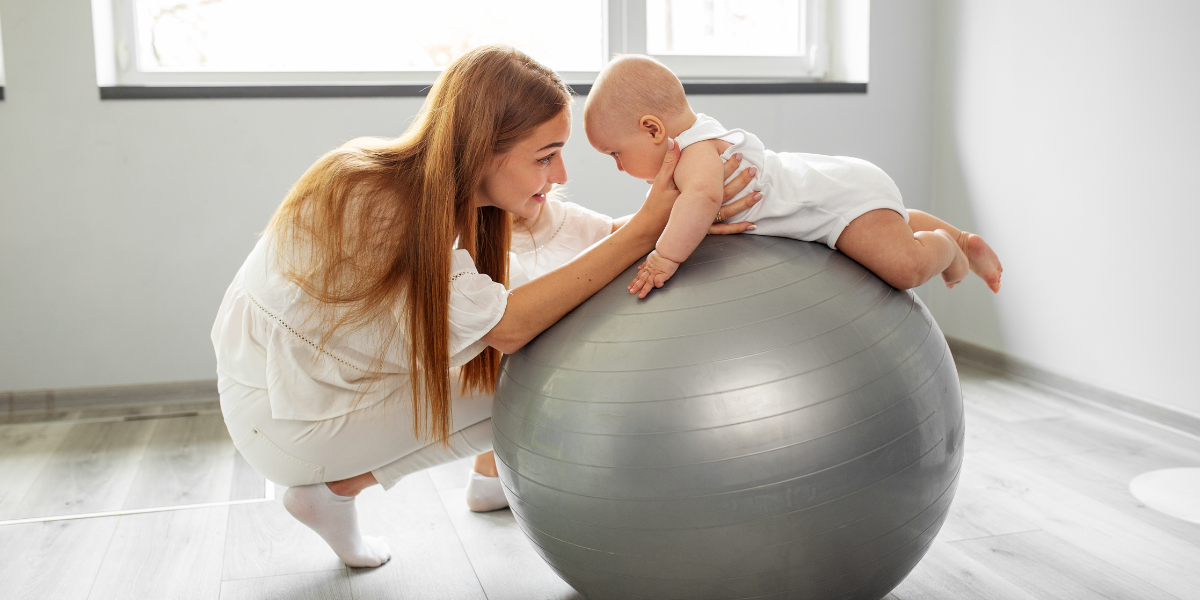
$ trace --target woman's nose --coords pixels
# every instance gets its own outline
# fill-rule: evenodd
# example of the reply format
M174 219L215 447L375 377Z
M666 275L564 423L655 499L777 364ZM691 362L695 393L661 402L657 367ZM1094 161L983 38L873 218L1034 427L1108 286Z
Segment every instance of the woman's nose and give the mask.
M564 163L560 160L555 162L555 167L550 174L549 181L552 183L561 185L567 183L567 174Z

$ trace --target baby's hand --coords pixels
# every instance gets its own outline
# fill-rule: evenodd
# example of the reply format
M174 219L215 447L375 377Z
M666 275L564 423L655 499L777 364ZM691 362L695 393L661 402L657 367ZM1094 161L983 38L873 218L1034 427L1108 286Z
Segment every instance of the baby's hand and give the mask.
M654 288L661 288L666 281L674 274L679 267L679 263L663 257L655 251L649 254L645 263L639 266L639 272L637 276L627 289L632 294L637 294L639 298L644 298Z

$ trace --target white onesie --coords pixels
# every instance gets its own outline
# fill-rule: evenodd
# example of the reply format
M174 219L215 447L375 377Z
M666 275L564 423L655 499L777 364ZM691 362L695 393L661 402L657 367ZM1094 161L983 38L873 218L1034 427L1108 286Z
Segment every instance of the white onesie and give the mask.
M746 233L784 237L824 243L833 249L840 234L853 219L874 209L892 209L907 221L908 217L899 190L891 178L875 165L861 159L800 153L777 153L766 149L757 136L740 129L727 130L713 118L697 113L697 122L675 138L681 149L700 141L719 139L734 144L722 153L723 161L740 152L743 157L741 166L726 182L751 165L759 170L751 184L730 202L755 191L763 191L763 200L737 215L726 217L725 222L752 221L757 229Z

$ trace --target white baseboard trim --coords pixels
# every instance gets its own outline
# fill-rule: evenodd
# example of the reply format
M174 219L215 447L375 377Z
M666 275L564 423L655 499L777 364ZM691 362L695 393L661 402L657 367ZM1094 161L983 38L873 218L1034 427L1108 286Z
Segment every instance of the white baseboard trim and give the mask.
M0 392L0 411L10 414L38 412L52 413L75 409L154 405L193 402L219 401L216 379L206 380L127 386L116 386L9 392Z
M265 480L264 498L257 498L238 500L221 501L193 504L110 511L101 512L38 517L0 521L0 526L70 520L86 519L174 511L267 502L273 502L275 498L275 484L269 480Z
M956 361L1030 383L1061 395L1084 400L1123 414L1200 439L1200 415L1164 405L1145 399L1132 396L1088 383L1060 374L1011 355L955 338L946 337L953 356Z

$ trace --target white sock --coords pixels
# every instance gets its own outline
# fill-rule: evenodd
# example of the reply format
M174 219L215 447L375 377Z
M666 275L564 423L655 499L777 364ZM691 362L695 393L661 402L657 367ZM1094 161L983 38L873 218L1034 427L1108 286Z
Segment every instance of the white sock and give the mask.
M504 494L500 479L496 477L491 477L472 471L466 489L466 501L470 510L476 512L487 512L501 509L510 506Z
M283 504L291 515L320 535L344 563L352 567L377 567L388 561L391 557L389 545L380 537L363 537L359 530L355 498L334 494L325 483L308 485L288 488L283 497Z

